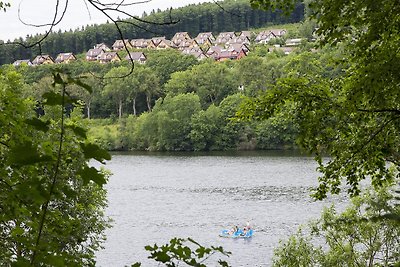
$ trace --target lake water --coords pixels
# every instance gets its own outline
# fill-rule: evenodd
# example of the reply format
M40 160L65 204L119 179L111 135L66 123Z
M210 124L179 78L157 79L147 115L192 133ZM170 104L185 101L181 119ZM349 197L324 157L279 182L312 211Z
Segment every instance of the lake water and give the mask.
M98 266L126 266L138 261L142 262L142 266L158 266L157 262L147 259L149 252L145 251L144 246L153 244L164 245L173 237L191 237L203 245L223 246L225 250L232 252L230 258L214 254L208 261L209 266L215 266L219 258L225 259L233 266L270 266L274 247L283 239L296 232L298 226L313 218L318 218L323 206L328 206L333 201L340 203L345 201L339 198L329 199L323 202L315 202L309 197L311 188L317 184L316 164L311 157L303 156L293 152L276 152L204 153L137 153L115 154L106 167L114 173L107 186L109 205L106 213L114 220L113 227L107 231L107 239L104 250L97 253ZM225 239L218 236L219 232L236 224L243 225L249 220L256 233L250 240Z

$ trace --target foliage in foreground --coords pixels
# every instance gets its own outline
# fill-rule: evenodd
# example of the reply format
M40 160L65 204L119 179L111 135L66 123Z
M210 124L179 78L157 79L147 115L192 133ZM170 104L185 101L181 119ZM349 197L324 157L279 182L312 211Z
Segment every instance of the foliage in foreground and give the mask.
M7 266L40 266L91 266L95 264L95 252L99 249L104 238L104 230L109 226L109 222L104 216L104 209L106 205L106 192L101 186L106 183L107 174L89 166L88 162L93 159L103 163L111 158L108 153L87 141L86 132L81 120L81 111L74 100L68 96L68 86L72 84L86 86L76 79L62 77L58 72L54 74L53 91L44 93L41 104L30 98L23 98L21 90L23 86L21 76L14 71L0 72L0 158L0 240L0 266Z
M383 217L387 214L400 214L400 206L393 203L394 198L387 186L378 191L371 190L360 196L353 198L350 206L343 212L338 214L333 206L324 210L319 220L310 223L309 227L310 232L308 235L301 230L295 235L291 236L287 241L281 243L279 247L275 249L275 253L273 263L274 267L286 266L389 266L400 265L400 225L398 221ZM320 247L315 244L322 244Z
M321 37L320 43L338 47L337 63L343 67L342 75L335 77L328 77L323 73L304 68L279 80L273 89L246 103L241 113L242 117L265 119L283 113L296 118L300 126L299 142L302 148L315 155L322 175L319 179L319 185L314 195L318 199L325 198L328 193L340 193L342 180L346 180L349 195L355 196L360 193L360 181L370 177L373 186L377 188L394 178L388 167L388 161L400 172L400 63L400 55L397 48L400 38L399 30L400 20L400 3L393 1L371 1L322 0L318 1L308 1L312 19L316 20L319 26L318 32ZM293 4L294 0L251 0L253 6L265 8L282 8L286 11ZM297 106L293 114L288 114L285 109L288 104ZM331 156L328 162L322 159L325 155Z
M144 248L152 254L148 257L151 259L170 267L176 267L183 263L188 266L203 267L207 266L205 263L210 257L217 253L221 254L228 257L231 253L226 251L221 247L216 247L212 246L209 248L201 245L193 239L189 238L185 239L179 238L172 238L169 243L160 247L156 244L153 246L147 246ZM218 259L218 266L225 267L231 266L225 261ZM134 267L138 267L142 265L140 263L136 263L131 266Z

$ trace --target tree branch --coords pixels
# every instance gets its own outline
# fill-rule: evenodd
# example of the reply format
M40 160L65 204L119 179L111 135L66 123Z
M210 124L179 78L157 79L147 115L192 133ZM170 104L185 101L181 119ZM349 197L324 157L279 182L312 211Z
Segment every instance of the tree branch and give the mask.
M40 54L42 54L41 45L41 44L49 35L52 31L54 27L58 25L61 22L65 15L68 5L68 1L70 0L66 0L66 4L60 18L57 20L58 13L59 7L59 1L61 0L57 0L55 13L53 17L53 21L52 22L48 24L44 24L40 25L28 24L23 21L20 16L20 7L19 5L18 12L18 17L21 22L25 25L35 27L41 27L50 26L49 30L45 32L45 34L37 41L31 44L27 45L21 42L13 42L7 44L16 44L22 46L27 49L35 46L38 45Z
M46 27L48 26L53 27L57 25L61 22L64 17L67 10L68 4L69 4L69 0L66 0L64 8L60 18L56 21L58 14L60 2L60 0L58 0L56 1L55 12L53 17L53 21L51 23L41 24L34 24L28 23L23 20L22 20L20 12L21 10L21 6L22 2L21 1L18 7L18 18L21 23L27 26L36 27Z
M61 162L62 156L61 154L64 140L64 132L65 134L64 121L65 117L64 113L66 86L67 85L63 84L62 91L61 117L61 131L59 139L59 145L57 155L57 159L56 163L54 167L54 171L50 187L49 194L47 200L43 206L42 210L43 210L42 216L39 224L39 228L38 235L36 240L35 247L31 259L31 266L35 266L35 259L38 248L42 234L45 221L51 199L54 192L55 187L57 180Z
M2 141L0 141L0 144L8 148L9 148L9 145Z

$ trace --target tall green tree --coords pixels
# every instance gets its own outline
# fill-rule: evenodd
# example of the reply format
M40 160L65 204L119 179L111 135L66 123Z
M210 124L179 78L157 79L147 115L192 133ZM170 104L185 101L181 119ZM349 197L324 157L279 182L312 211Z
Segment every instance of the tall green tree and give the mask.
M110 97L114 100L117 105L118 115L119 119L121 119L123 114L123 107L129 97L131 85L130 80L131 78L128 76L125 76L129 74L129 68L122 66L118 67L113 67L104 77L106 80L106 84L104 87L103 94Z
M158 131L159 137L158 142L163 150L191 150L191 143L189 135L191 130L190 122L193 115L201 110L199 97L193 93L187 94L180 94L176 96L167 95L163 100L159 100L154 108L154 111L157 117Z
M72 105L75 101L69 97L67 92L69 84L84 84L74 79L65 79L58 73L53 76L53 91L44 93L40 102L22 96L22 77L13 70L0 71L0 106L2 111L0 117L0 180L0 265L5 266L72 266L95 265L95 254L104 239L104 230L109 224L103 213L106 203L105 190L101 187L106 181L106 175L93 167L89 167L89 160L95 159L102 163L111 156L97 146L88 142L86 138L86 132L81 120L81 111L77 106L75 111L70 110L67 117L66 104ZM42 105L44 115L37 116L37 105Z
M235 121L231 119L236 116L235 115L244 99L242 94L236 93L228 96L222 100L219 106L222 114L223 121L220 125L222 132L219 141L220 142L219 146L225 149L236 149L240 148L240 142L244 139L248 140L246 130L248 123Z
M151 113L144 113L139 117L134 126L134 138L141 147L148 150L173 151L192 150L192 142L190 138L191 126L190 122L193 116L201 110L199 98L196 94L192 93L180 94L176 96L168 95L163 99L159 99L156 103Z
M235 79L233 71L225 64L216 64L210 61L193 67L183 72L177 72L172 74L171 79L165 86L166 93L176 94L194 92L200 97L202 105L205 108L212 104L218 105L226 96L237 92L238 88L238 81Z
M311 17L317 20L322 44L336 45L339 49L341 62L337 62L344 70L339 77L327 77L320 72L306 71L279 81L275 89L255 100L248 103L248 109L242 115L249 114L253 117L264 118L272 116L277 112L284 111L285 103L292 102L298 107L296 115L300 123L300 144L309 152L315 154L322 174L315 196L320 199L325 197L328 192L337 193L341 190L340 185L344 178L349 186L348 191L351 195L356 195L360 192L359 183L368 177L376 188L393 179L393 174L388 169L388 162L394 165L398 172L400 167L399 149L400 145L400 96L399 53L394 48L400 37L398 30L400 23L399 11L400 6L397 2L347 1L337 1L324 0L310 2ZM253 0L253 6L288 8L294 1L263 1ZM332 158L327 162L323 162L322 157L327 153Z
M100 95L104 85L102 80L91 73L84 73L82 76L85 83L91 87L92 91L90 92L89 92L83 89L78 86L77 87L76 93L79 98L80 99L84 101L85 105L86 112L86 116L89 120L90 119L92 114L92 104L94 99Z
M267 82L267 73L270 71L267 69L263 58L256 56L248 56L236 62L234 69L234 75L238 81L240 86L241 90L243 90L246 95L250 96L254 96L261 91L266 90Z
M131 77L132 81L132 87L135 87L139 89L139 92L145 93L147 106L148 111L151 111L153 98L154 96L158 96L161 92L160 84L160 80L155 71L148 67L136 67Z
M175 50L168 49L162 50L154 51L148 55L148 60L146 63L146 65L157 72L160 80L160 84L163 85L169 80L172 74L178 71L183 71L189 68L194 65L198 65L198 62L193 56L185 55Z
M202 110L196 114L193 115L191 121L191 128L190 137L193 143L193 149L197 151L212 150L221 150L225 148L219 146L220 143L219 140L221 137L222 124L224 124L224 119L221 112L220 108L214 105L210 105L206 111Z
M296 119L296 118L285 116L282 114L276 114L275 116L263 121L254 123L255 134L257 141L257 149L292 149L296 148L296 138L299 133L298 125ZM296 108L288 105L287 108L290 109Z

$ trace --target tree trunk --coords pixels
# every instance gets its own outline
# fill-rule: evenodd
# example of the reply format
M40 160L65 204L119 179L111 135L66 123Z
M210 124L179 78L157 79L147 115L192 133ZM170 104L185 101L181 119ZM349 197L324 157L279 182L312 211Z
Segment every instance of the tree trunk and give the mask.
M89 101L86 106L87 110L87 117L89 120L91 116L90 109L90 105L91 105L90 101Z
M133 113L135 117L137 115L136 106L136 98L133 98Z
M146 95L146 98L148 110L150 112L152 108L151 105L151 95Z
M119 103L119 111L118 109L119 113L119 119L123 118L122 117L122 100L120 100Z

